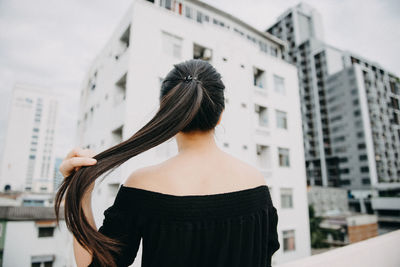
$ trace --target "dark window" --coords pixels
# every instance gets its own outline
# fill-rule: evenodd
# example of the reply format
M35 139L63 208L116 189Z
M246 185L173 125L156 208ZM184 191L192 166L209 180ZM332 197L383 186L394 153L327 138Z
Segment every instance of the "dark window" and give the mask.
M362 184L369 185L370 183L370 178L362 178Z
M364 167L360 167L360 171L363 173L369 172L369 167L367 166L362 166Z
M360 161L364 161L368 159L367 155L360 155L359 158Z
M39 227L38 230L38 237L49 237L53 236L54 231L54 227Z

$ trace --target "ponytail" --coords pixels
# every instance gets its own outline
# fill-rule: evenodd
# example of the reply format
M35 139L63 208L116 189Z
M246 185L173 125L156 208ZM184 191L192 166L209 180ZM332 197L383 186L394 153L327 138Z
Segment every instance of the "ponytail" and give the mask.
M117 266L112 255L121 253L121 243L117 240L106 236L92 228L83 212L82 199L96 179L106 172L114 170L129 159L154 147L172 138L180 131L203 130L208 130L214 127L224 106L223 91L224 87L219 74L208 62L200 60L191 60L175 65L173 69L164 80L161 89L159 109L153 118L130 138L94 156L97 161L96 165L84 166L64 179L57 192L55 199L55 209L57 225L59 225L59 212L62 201L65 194L64 215L67 227L81 246L92 253L93 259L105 266ZM199 79L184 80L185 75L192 75ZM205 93L205 99L202 98Z

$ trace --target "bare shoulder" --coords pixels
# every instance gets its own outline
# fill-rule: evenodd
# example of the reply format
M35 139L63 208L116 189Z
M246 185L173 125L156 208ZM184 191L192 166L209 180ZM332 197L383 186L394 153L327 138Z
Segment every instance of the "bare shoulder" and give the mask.
M124 186L131 187L146 189L150 188L154 182L154 178L157 177L159 166L160 165L151 165L149 166L143 167L136 170L131 173L128 177L123 184Z

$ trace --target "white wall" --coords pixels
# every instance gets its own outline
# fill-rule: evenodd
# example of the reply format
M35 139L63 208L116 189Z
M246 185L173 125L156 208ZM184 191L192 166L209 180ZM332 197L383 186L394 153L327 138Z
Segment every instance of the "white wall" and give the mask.
M31 266L31 256L46 254L53 254L56 256L52 267L70 267L75 266L73 254L72 237L67 230L64 221L60 221L60 228L54 229L54 237L38 237L38 231L34 221L8 221L6 227L6 232L3 256L3 267Z

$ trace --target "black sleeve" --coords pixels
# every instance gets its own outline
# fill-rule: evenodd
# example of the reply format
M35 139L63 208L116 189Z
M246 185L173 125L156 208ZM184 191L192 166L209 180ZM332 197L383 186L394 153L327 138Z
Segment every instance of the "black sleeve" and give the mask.
M133 214L129 213L129 211L123 210L118 209L114 204L104 211L104 218L102 226L97 230L101 233L109 237L115 238L123 243L122 252L121 256L114 255L118 267L119 266L127 266L131 265L136 257L138 249L140 244L141 237L141 228L139 222L139 218ZM93 267L97 266L93 260L88 267Z
M278 216L276 208L273 205L271 208L272 213L271 211L270 215L271 213L268 233L268 265L266 266L271 266L271 258L272 256L280 247L277 228L278 220Z

